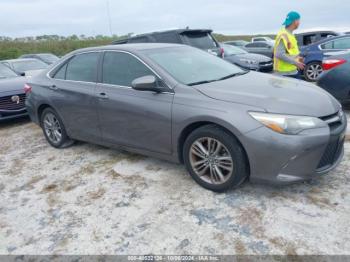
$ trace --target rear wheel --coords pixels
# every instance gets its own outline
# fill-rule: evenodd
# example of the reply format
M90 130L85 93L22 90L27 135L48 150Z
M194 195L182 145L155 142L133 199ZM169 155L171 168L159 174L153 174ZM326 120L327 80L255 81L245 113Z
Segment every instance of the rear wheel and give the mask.
M200 128L191 133L185 142L183 152L185 166L194 180L200 185L207 189L218 192L224 191L241 184L248 176L247 161L243 149L237 140L230 134L224 130L214 125L209 125Z
M65 128L62 121L56 112L56 111L51 108L46 108L43 112L41 116L41 126L43 130L45 136L47 140L50 144L51 145L56 148L62 148L67 147L73 144L75 142L74 141L70 139L67 135Z
M319 62L314 62L307 64L304 70L304 75L306 80L311 82L315 82L323 71L322 64Z

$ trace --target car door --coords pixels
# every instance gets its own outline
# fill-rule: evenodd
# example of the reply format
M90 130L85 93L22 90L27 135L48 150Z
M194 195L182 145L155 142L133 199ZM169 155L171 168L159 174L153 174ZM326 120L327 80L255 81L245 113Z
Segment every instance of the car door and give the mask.
M57 110L70 134L74 137L82 140L93 141L101 138L98 123L97 111L96 107L97 99L95 95L96 88L97 70L101 52L89 52L75 55L60 67L54 74L50 85L48 88L51 92L50 96L51 101L50 102L55 108Z
M139 91L132 89L131 82L137 78L148 75L155 75L161 85L165 85L154 71L133 54L122 51L106 51L103 60L101 68L101 82L97 87L99 121L103 140L108 143L142 149L160 153L171 153L171 114L173 95L171 91L163 93L157 93L146 91Z

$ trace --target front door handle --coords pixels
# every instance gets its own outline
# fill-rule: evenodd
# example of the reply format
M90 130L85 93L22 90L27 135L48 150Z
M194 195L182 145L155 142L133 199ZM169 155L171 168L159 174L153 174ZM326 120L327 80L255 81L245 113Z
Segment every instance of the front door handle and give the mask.
M52 90L58 90L59 89L56 85L52 85L48 87Z
M106 93L102 92L98 94L98 97L102 99L108 99L108 95Z

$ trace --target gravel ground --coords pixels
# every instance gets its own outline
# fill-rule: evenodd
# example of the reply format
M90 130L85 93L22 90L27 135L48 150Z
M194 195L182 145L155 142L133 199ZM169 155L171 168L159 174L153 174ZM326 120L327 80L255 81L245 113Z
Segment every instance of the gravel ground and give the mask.
M239 189L222 194L217 194L203 189L193 182L182 166L89 144L79 142L69 149L57 150L47 144L39 128L26 120L0 124L0 254L209 254L350 254L350 143L346 144L344 160L335 171L317 180L280 188L246 183Z

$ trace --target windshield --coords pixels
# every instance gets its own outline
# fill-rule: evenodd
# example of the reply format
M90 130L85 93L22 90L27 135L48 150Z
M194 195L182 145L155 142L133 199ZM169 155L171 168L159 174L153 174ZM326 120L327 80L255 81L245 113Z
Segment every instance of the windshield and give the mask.
M24 72L32 70L37 70L44 69L48 67L48 65L43 62L39 60L32 60L24 61L24 60L22 61L12 62L13 66L14 69L18 72Z
M188 85L192 85L195 83L216 81L231 75L243 73L245 72L236 66L222 59L207 53L207 52L197 49L189 47L177 47L173 48L168 48L149 50L143 51L147 56L170 74L180 83Z
M6 66L2 64L0 64L0 78L6 78L15 77L18 75Z
M223 44L222 46L224 50L224 55L227 56L236 55L245 54L248 53L244 50L238 47L233 46L231 45Z
M209 33L205 32L206 33L200 32L196 33L192 32L191 33L187 33L182 35L186 38L190 45L201 49L210 49L217 48L217 46L215 42Z
M60 59L56 56L52 54L40 54L39 57L40 57L45 61L51 63L53 63L57 61L58 60Z

